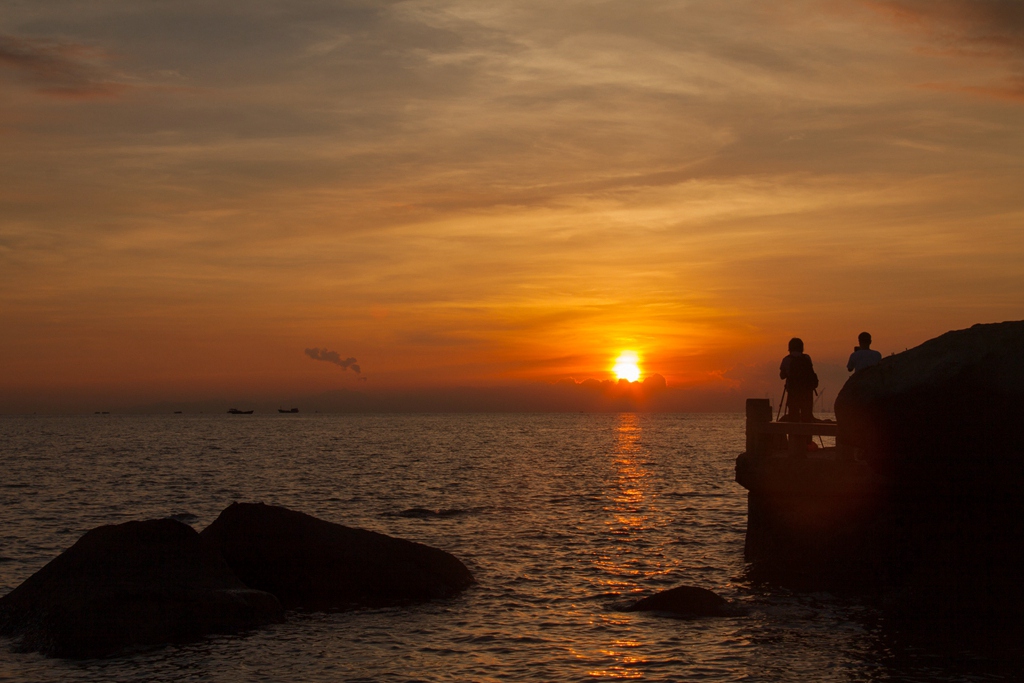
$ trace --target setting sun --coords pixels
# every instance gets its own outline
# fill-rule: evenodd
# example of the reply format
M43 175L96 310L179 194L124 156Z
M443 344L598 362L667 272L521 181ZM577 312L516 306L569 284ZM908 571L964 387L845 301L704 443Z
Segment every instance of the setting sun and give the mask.
M616 374L617 379L625 379L631 382L637 381L640 376L640 370L638 364L638 356L636 352L630 351L623 351L616 360L612 371Z

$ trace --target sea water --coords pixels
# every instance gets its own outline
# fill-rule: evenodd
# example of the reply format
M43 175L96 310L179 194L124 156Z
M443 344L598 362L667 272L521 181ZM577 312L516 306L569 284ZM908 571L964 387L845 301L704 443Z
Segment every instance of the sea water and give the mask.
M747 492L733 481L735 458L744 446L742 415L580 414L498 415L255 415L0 416L0 596L7 593L97 525L172 516L202 530L232 501L259 501L439 547L461 558L479 582L457 597L414 606L323 614L290 614L286 623L252 632L100 660L69 661L11 652L10 641L0 641L0 681L575 681L626 679L654 681L865 681L1002 680L1015 674L1009 664L970 651L902 644L889 634L874 604L856 597L798 593L749 581L743 555ZM703 586L747 608L743 616L689 620L621 610L632 600L681 584Z

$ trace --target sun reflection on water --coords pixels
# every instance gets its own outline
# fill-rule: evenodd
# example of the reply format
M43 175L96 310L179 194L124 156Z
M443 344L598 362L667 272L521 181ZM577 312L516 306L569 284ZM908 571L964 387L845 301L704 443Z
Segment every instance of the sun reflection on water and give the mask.
M634 530L643 529L648 519L646 503L649 473L645 468L642 461L647 454L641 439L641 429L639 415L632 413L620 414L617 429L616 451L613 455L613 464L616 468L616 488L612 493L612 505L609 509L615 514L615 522L609 525L623 527L612 531Z
M612 476L607 494L608 501L604 508L608 516L606 523L608 536L615 539L614 552L600 557L596 563L606 576L618 578L605 580L606 587L626 595L637 590L636 579L650 574L651 558L645 553L646 533L653 523L651 473L645 465L649 452L643 441L640 415L624 412L617 417L615 450L609 454ZM640 653L644 643L634 638L623 639L619 637L596 653L608 662L600 668L587 671L591 678L625 679L644 678L643 666L648 660ZM605 620L616 622L619 631L628 627L631 617L621 613L610 613L601 617ZM621 577L635 577L627 582Z
M631 413L619 414L616 430L615 450L610 454L613 477L607 494L609 500L603 508L609 517L605 523L609 537L615 540L614 553L602 555L596 563L605 575L618 578L604 581L609 588L630 588L633 584L624 582L621 577L642 575L640 567L644 564L637 556L645 542L644 533L650 526L650 472L643 466L648 453L643 441L639 415Z

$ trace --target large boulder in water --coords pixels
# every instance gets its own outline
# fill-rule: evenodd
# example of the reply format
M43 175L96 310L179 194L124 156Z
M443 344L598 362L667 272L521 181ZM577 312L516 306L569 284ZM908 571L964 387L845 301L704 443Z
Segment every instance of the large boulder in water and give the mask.
M347 527L284 508L259 504L233 503L200 535L218 549L238 576L249 586L274 593L286 608L313 610L335 610L361 606L380 605L447 597L474 583L472 575L462 562L447 552L421 544L365 530Z
M685 617L706 617L733 616L742 613L728 601L710 590L693 586L682 585L641 599L626 608L625 611L645 611L662 612Z
M81 539L0 600L0 634L21 638L19 650L40 652L52 656L79 658L108 656L124 649L194 640L206 634L240 631L283 619L283 611L275 596L245 587L216 552L202 543L196 530L170 518L99 527L86 533Z

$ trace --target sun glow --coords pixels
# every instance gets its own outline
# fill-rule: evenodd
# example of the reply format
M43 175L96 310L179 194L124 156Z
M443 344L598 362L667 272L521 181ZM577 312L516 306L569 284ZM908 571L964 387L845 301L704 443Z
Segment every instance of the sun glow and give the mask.
M631 382L637 381L640 376L640 370L638 364L638 353L631 351L623 351L616 360L612 369L618 379L625 379Z

